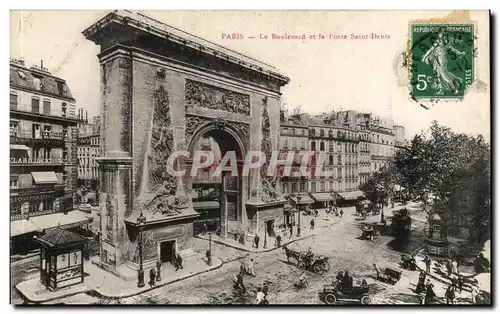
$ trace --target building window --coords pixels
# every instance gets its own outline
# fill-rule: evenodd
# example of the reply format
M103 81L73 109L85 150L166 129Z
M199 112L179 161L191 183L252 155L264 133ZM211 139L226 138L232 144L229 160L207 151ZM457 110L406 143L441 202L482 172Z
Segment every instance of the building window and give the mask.
M305 145L306 141L304 140L300 140L300 146L301 150L305 150L305 146L307 145Z
M323 192L325 191L325 182L320 182L320 191Z
M313 141L311 143L311 149L312 151L316 151L316 143L317 142Z
M342 159L341 155L337 155L337 164L340 165L342 164Z
M291 129L292 133L292 135L295 135L295 129Z
M64 101L62 104L62 117L66 117L67 113L67 105Z
M19 122L17 121L11 120L10 123L10 136L17 137L19 129Z
M52 130L52 126L50 125L44 125L43 128L43 137L46 138L50 138L50 134Z
M306 192L305 182L300 182L300 192Z
M17 189L18 187L18 177L11 177L10 180L10 189Z
M288 133L288 129L287 128L283 128L283 134L287 134Z
M35 138L41 138L41 128L40 124L36 123L33 123L32 128L32 137Z
M342 179L342 170L343 169L339 168L337 170L337 179Z
M283 193L286 194L288 194L288 185L289 187L288 182L287 184L286 182L282 184Z
M316 192L316 182L311 182L311 192Z
M287 149L288 147L288 140L286 139L284 139L283 144L283 148Z
M67 126L63 126L63 132L62 130L63 135L63 139L66 140L67 140L68 132L68 128Z
M333 165L334 163L334 156L333 155L329 155L329 165Z
M46 115L50 115L50 111L51 105L50 101L46 100L44 100L43 103L43 114Z
M297 183L292 183L291 186L291 193L296 193L297 191Z
M11 93L10 96L10 109L13 110L17 110L18 102L18 96L15 94Z
M344 148L344 152L347 153L348 153L348 145L349 144L345 143Z
M313 137L315 136L315 129L311 129L310 132L310 136Z
M324 129L320 129L320 137L324 137Z
M324 142L320 142L320 151L324 151L325 149L325 143Z
M38 98L33 97L32 99L31 106L32 112L38 114L40 113L40 107L39 109L40 101Z

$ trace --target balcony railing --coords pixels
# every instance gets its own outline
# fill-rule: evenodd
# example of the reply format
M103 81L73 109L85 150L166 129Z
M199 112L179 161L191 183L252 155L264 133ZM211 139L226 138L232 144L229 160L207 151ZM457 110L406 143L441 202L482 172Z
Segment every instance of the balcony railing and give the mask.
M45 165L62 164L67 163L67 160L59 158L19 158L11 157L10 160L10 164L13 165Z
M60 140L64 140L65 138L64 133L60 132L41 132L38 137L34 137L32 132L30 131L17 131L11 130L10 133L10 137L16 138L31 139L41 139Z

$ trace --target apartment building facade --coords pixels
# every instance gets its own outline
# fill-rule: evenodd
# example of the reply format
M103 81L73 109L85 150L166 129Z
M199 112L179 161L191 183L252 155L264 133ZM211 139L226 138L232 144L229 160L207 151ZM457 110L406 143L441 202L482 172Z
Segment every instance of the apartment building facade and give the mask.
M27 68L22 60L11 60L10 65L10 204L11 240L25 238L30 239L34 234L57 226L70 228L87 221L85 217L72 212L75 207L77 178L77 146L78 134L77 125L80 121L75 118L75 101L65 80L53 75L44 66Z

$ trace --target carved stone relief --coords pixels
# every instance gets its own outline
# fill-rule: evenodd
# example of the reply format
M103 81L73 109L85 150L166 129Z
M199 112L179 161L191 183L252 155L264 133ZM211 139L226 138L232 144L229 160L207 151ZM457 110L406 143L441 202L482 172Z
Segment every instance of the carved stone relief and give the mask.
M171 124L171 119L169 103L169 95L163 86L161 86L156 90L155 99L155 103L153 115L152 135L150 152L147 158L149 173L149 182L153 191L157 191L163 188L165 182L175 183L173 178L166 172L167 166L167 160L173 149L173 132Z
M213 86L207 84L186 79L185 87L186 107L192 107L196 106L211 109L222 110L246 116L250 116L250 96L248 95L228 90Z
M267 102L268 98L264 97L262 103L263 109L261 125L262 141L261 147L261 151L265 154L266 158L266 162L261 169L261 201L266 203L273 202L278 200L279 196L276 192L276 185L277 183L276 178L270 177L267 173L272 152L272 146L270 130L270 123L267 106Z

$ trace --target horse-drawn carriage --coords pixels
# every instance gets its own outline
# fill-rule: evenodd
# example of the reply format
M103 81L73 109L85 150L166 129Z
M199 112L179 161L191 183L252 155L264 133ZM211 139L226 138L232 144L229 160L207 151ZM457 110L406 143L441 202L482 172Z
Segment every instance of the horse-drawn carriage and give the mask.
M324 288L320 295L324 302L331 305L335 304L339 301L344 302L359 302L364 305L371 304L372 301L368 294L369 294L369 286L365 280L359 281L353 281L352 285L348 287L344 286L340 283L335 283L327 285L324 285Z
M377 273L377 279L383 282L389 283L394 285L395 284L400 280L402 273L401 271L395 270L390 268L386 268L382 271L378 268L376 264L373 264L374 267Z
M361 227L362 232L361 237L362 240L366 239L373 240L377 238L378 238L379 233L379 229L377 223L370 224L366 223Z
M282 246L286 254L287 260L289 263L291 258L296 261L296 266L301 269L310 270L317 274L322 275L330 270L330 265L328 261L328 257L321 255L317 255L303 251L296 251L291 249L286 246Z

